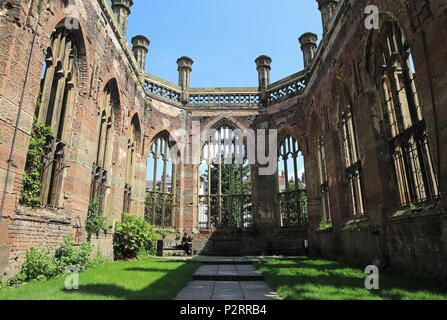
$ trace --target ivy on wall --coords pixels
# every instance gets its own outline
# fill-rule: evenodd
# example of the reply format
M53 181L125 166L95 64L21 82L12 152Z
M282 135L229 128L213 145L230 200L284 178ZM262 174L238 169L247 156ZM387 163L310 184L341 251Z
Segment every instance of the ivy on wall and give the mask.
M94 234L98 235L101 230L106 233L113 228L111 224L102 214L102 210L100 208L100 204L101 198L97 198L89 203L88 213L87 218L86 225L86 229L89 235Z
M42 186L41 178L43 158L45 154L45 147L47 143L47 137L53 135L51 128L47 127L41 122L39 122L35 117L31 134L25 169L23 177L20 204L36 209L42 206L41 192ZM36 106L36 114L40 107L40 99L41 95L39 92L39 97Z

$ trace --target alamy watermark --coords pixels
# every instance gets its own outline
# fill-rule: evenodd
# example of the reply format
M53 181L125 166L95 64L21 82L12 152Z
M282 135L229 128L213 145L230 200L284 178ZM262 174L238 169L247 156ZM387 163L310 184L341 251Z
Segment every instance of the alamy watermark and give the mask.
M365 272L368 276L365 281L365 288L368 290L379 290L379 268L374 265L370 265L366 267Z
M64 9L64 10L67 15L66 19L65 17L64 25L67 30L79 30L80 28L79 16L78 9L74 6L69 6Z
M365 8L364 12L367 16L364 23L366 29L369 30L378 30L380 27L380 19L379 8L374 5L370 5Z
M65 280L65 289L70 291L73 290L79 290L79 271L78 267L70 266L66 268L65 273L65 274L69 274L68 275Z
M248 162L251 165L258 165L259 169L259 175L272 175L276 173L278 164L278 157L277 153L278 141L278 131L275 129L248 129L243 131L239 129L208 129L204 132L201 131L201 125L200 121L193 121L190 129L185 129L181 128L171 132L170 139L173 144L170 156L173 164L184 164L201 165L204 156L211 164L234 164L241 165Z

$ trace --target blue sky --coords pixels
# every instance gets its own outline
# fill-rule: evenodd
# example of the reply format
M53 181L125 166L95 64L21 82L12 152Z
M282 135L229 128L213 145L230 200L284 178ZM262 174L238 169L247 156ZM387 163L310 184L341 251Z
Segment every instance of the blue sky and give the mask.
M143 35L151 40L147 60L146 71L173 83L178 83L178 76L176 60L182 56L188 56L194 60L191 82L191 87L258 87L256 66L254 60L260 55L269 55L272 59L271 82L277 81L303 69L303 59L298 39L304 32L315 32L321 40L322 29L320 12L316 1L312 0L168 0L161 1L144 0L135 0L128 24L128 42L135 35ZM148 179L152 179L153 161L148 161ZM299 166L301 170L304 166L301 158ZM280 173L283 166L280 162Z
M301 49L298 40L299 36L306 32L315 32L321 40L322 25L317 3L313 0L169 0L159 1L147 0L135 0L128 24L128 40L141 33L151 40L147 61L146 71L171 82L177 83L178 79L176 60L185 54L194 60L191 82L191 87L217 87L248 86L257 87L257 73L254 61L259 55L265 54L273 58L271 76L272 83L302 69L303 65Z

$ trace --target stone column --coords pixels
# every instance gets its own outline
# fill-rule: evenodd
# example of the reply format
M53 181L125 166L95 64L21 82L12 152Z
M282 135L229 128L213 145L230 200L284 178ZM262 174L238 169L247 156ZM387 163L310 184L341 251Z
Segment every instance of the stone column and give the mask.
M281 219L280 216L279 185L278 172L277 167L275 173L270 175L261 174L262 166L258 163L251 166L252 174L252 190L253 210L252 214L253 223L256 229L261 232L270 233L273 228L280 226ZM276 153L276 148L270 147L269 130L269 126L267 122L259 124L257 128L265 130L265 146L266 154ZM260 137L257 134L256 141L256 148L260 147L258 138Z
M323 34L324 36L327 32L336 7L338 3L338 0L317 0L322 17L323 29Z
M125 37L126 37L127 31L128 16L130 15L131 11L130 9L133 5L133 0L112 0L112 9L116 17L118 23Z
M150 40L149 40L145 37L141 35L137 35L139 36L136 36L131 39L132 45L132 49L138 65L141 71L145 72L146 62L146 56L148 52L148 48L150 44Z
M265 105L268 104L268 95L267 91L268 87L270 84L270 74L272 59L269 57L264 55L260 55L255 61L257 67L260 95L260 99L261 105Z
M315 52L317 47L316 43L318 38L316 34L312 33L309 32L302 35L299 39L299 41L301 45L301 50L303 51L304 67L306 69L310 68L312 64L313 60L315 56Z
M182 101L185 104L189 102L189 95L188 90L190 87L190 75L192 70L193 60L190 58L185 56L180 58L177 61L178 66L179 78L178 85L183 88L182 89L183 92Z

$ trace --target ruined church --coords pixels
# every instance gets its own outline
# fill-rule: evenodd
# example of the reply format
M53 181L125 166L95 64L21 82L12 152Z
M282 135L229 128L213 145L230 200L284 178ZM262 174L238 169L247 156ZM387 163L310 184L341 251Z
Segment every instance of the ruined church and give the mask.
M259 76L258 87L194 88L191 79L194 62L189 56L178 58L178 83L172 83L146 72L146 58L150 53L150 40L139 34L127 39L127 23L131 16L133 0L0 0L0 204L0 279L19 273L29 247L56 247L70 234L78 245L88 240L108 259L113 259L113 230L88 236L85 223L93 200L112 226L120 220L123 212L143 217L157 227L194 234L195 254L232 255L307 255L374 264L411 274L426 275L438 279L447 278L447 2L442 0L317 0L323 23L323 39L311 32L297 36L304 61L303 71L290 66L291 75L276 82L270 82L271 58L262 54L252 63ZM265 175L265 163L249 161L247 135L235 140L236 132L255 132L253 145L274 153L277 163L273 172ZM199 126L199 152L193 152L195 141L178 137L175 133L181 128L192 137L191 128ZM365 10L369 5L378 8L377 25L367 25ZM217 161L228 139L231 151L229 162ZM198 156L198 161L173 161L179 152L184 160ZM304 161L304 176L299 167L299 157ZM273 143L269 133L277 131ZM148 170L153 178L147 182ZM213 129L214 135L204 136ZM41 146L38 137L45 138ZM238 153L242 161L235 162Z

